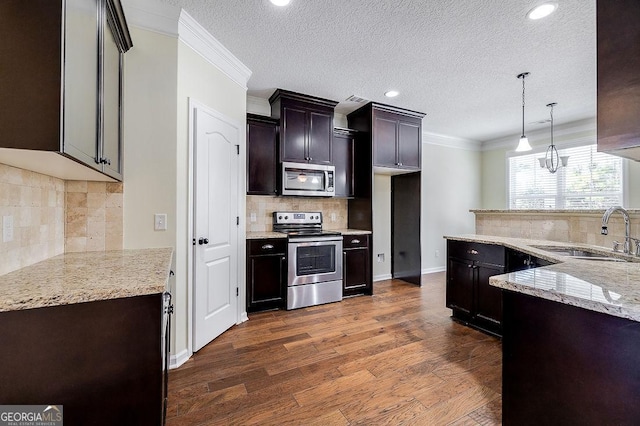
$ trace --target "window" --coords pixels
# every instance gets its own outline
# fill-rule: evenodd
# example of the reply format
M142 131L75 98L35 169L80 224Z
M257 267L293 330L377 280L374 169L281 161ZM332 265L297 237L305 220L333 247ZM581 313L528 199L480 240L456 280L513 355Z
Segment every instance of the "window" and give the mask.
M590 209L605 208L615 205L624 205L623 159L609 154L597 152L597 145L593 144L557 150L560 156L569 156L568 167L561 167L555 174L551 174L546 168L542 168L538 159L544 156L546 152L508 157L508 167L509 209Z

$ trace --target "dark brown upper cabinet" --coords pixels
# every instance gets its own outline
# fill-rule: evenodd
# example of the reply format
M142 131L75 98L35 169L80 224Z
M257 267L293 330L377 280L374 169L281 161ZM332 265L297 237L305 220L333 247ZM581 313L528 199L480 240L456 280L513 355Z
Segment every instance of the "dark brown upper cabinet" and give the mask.
M640 88L640 80L637 76L640 72L640 27L637 22L640 17L640 2L633 0L607 1L597 0L597 128L598 150L631 159L640 160Z
M65 179L100 180L122 180L122 85L123 55L132 45L120 0L34 0L27 2L16 0L3 0L0 4L0 37L3 41L0 47L0 84L3 88L0 104L0 132L3 136L0 142L0 162Z
M369 132L373 148L372 153L372 163L375 171L391 173L419 171L421 166L421 122L425 114L381 104L370 103L351 113L348 117L350 127L355 127L351 123L355 123L356 129Z
M269 99L271 106L271 116L280 120L280 162L298 162L328 165L333 163L333 127L334 109L338 102L278 89Z
M335 197L354 197L354 154L355 132L348 129L335 128L333 138L333 163L335 167Z
M278 120L263 116L247 114L247 195L277 195L278 145Z

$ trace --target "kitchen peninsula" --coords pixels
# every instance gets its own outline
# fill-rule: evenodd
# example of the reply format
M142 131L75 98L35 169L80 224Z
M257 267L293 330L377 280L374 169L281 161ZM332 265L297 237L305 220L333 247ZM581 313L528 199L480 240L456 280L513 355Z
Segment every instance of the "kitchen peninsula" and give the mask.
M640 357L637 350L640 333L640 258L584 244L479 235L445 237L450 241L460 241L508 248L555 263L545 267L529 268L488 278L491 285L502 290L503 381L503 424L634 424L640 416ZM605 260L578 259L556 253L564 247L604 256Z
M167 306L162 294L167 290L173 253L171 248L72 253L63 254L0 276L0 285L3 295L0 305L0 340L6 349L0 356L0 400L4 404L56 404L64 407L64 420L70 424L161 424L163 401L163 358L166 354L167 322L163 312Z

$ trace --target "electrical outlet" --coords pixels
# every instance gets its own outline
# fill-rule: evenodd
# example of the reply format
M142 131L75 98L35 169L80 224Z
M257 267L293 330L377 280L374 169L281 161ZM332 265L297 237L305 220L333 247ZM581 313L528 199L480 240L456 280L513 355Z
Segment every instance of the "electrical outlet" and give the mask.
M162 231L167 230L167 214L155 214L154 217L154 230L157 231Z
M336 213L332 212L330 216L332 222L335 222L337 220L336 217Z
M2 231L3 237L3 242L8 242L13 241L14 235L13 218L14 217L10 215L8 216L3 216L2 225L3 233Z
M257 221L257 217L255 212L251 212L253 213L250 213L250 222L255 222Z
M377 262L380 263L384 263L384 253L381 253L377 254Z
M440 257L440 252L439 250L435 250L435 257L438 258Z

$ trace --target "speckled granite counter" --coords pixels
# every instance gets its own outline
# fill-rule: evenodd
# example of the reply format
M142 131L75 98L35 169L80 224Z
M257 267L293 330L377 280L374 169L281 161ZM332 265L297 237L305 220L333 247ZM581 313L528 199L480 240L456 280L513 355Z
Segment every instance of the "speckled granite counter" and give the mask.
M0 276L0 312L70 304L151 294L163 292L166 287L172 260L173 248L158 248L154 249L124 250L99 252L70 253L57 256L7 274Z
M247 240L256 239L281 238L286 238L288 235L278 232L272 232L267 231L263 232L247 232L246 237ZM370 231L354 229L326 229L329 231L339 232L343 235L371 234L372 232Z
M247 232L246 235L246 239L250 240L253 239L258 239L281 238L287 238L287 235L283 233L277 232L264 231L262 232Z
M525 270L491 277L490 284L497 287L578 307L640 322L640 263L640 259L617 253L616 257L626 258L633 261L627 263L576 259L548 252L534 246L551 246L583 248L604 253L611 254L611 249L580 244L471 234L459 236L445 236L446 239L501 245L527 253L543 259L558 263L545 267Z
M370 231L355 229L337 229L331 231L336 231L341 233L343 235L348 235L367 234L372 234L372 232Z

